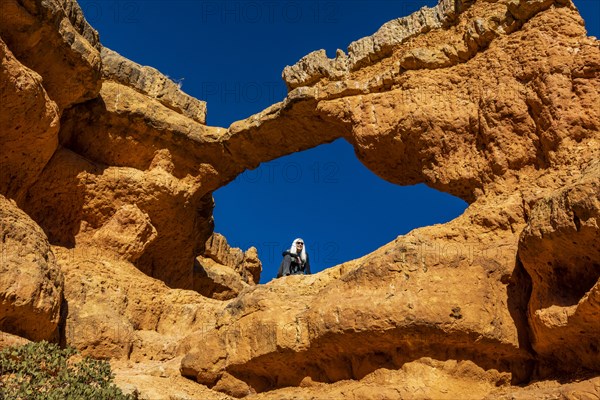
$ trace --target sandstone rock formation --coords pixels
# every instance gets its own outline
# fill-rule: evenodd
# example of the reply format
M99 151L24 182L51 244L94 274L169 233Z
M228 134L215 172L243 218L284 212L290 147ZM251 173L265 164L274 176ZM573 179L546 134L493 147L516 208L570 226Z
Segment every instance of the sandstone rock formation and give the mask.
M196 258L194 269L194 290L208 297L223 300L231 299L239 295L242 290L259 282L262 269L262 264L258 256L256 248L252 247L244 252L240 249L230 247L225 237L217 233L213 234L206 243L204 255Z
M47 239L42 230L22 211L13 202L0 195L0 228L2 233L0 243L0 331L16 335L32 340L58 340L58 330L64 285L63 274L57 264Z
M553 393L575 397L599 394L600 234L600 43L586 34L582 18L568 0L440 1L439 5L387 23L375 35L358 40L329 60L323 50L312 53L282 73L290 91L284 101L226 128L205 126L205 104L182 93L176 84L152 68L140 66L101 46L74 0L8 0L1 3L0 34L0 142L2 146L1 202L2 262L0 266L0 330L34 340L53 339L77 347L86 355L112 359L121 385L151 398L177 395L204 399L252 396L260 399L315 398L457 398L467 392L475 398L533 398ZM275 158L339 139L350 141L360 161L382 178L401 185L422 183L465 199L470 205L463 215L446 224L419 228L365 256L311 276L292 276L259 286L260 262L255 251L234 250L213 231L212 192L248 169Z
M384 24L374 35L363 38L352 43L348 47L348 56L341 50L337 51L335 60L328 59L324 50L317 50L304 57L295 66L287 66L283 72L283 78L290 90L299 87L312 85L324 78L335 81L343 80L351 72L372 64L391 55L395 47L418 35L429 32L433 29L451 26L456 22L457 16L472 4L473 0L441 0L435 8L424 7L418 11L408 16L395 19Z
M225 237L217 233L213 233L206 243L204 254L196 258L194 266L194 290L208 297L223 300L228 300L236 297L244 289L259 283L262 266L255 247L251 247L245 252L238 248L230 247Z
M283 73L289 88L307 84L291 91L285 102L230 128L234 135L247 132L256 137L270 135L276 124L307 113L303 107L312 107L328 130L334 127L354 146L362 162L385 179L401 184L424 183L466 199L471 205L462 216L444 226L421 228L363 258L317 277L296 278L280 293L276 284L244 293L229 313L224 313L213 331L188 336L189 343L211 342L210 350L198 347L182 359L182 373L225 393L240 396L286 386L298 386L305 380L330 383L351 379L360 379L379 368L397 369L410 362L429 356L439 360L470 359L483 368L510 373L513 384L548 375L560 359L560 370L574 372L583 366L597 372L598 306L594 287L600 275L593 253L584 261L578 254L593 252L599 235L593 202L585 205L586 230L581 239L581 252L566 252L572 258L552 260L578 277L571 304L580 308L552 310L556 323L536 311L556 304L553 298L539 306L534 299L548 296L547 274L534 273L543 266L535 259L531 268L519 254L521 232L525 232L520 247L526 246L534 205L579 181L589 182L576 198L597 197L599 177L594 162L599 159L599 42L585 37L583 25L572 5L558 2L476 2L467 9L456 9L451 25L432 27L425 36L407 32L401 43L393 43L393 51L372 65L324 74L322 54L309 56ZM530 252L536 255L543 249L553 259L563 251L537 245ZM536 57L534 49L553 49L550 55ZM566 334L578 345L564 346ZM550 288L555 297L565 282ZM339 65L340 52L330 65ZM250 339L250 332L266 332ZM558 243L550 238L548 247Z
M260 279L261 267L261 263L257 256L256 248L252 247L244 252L238 248L231 248L227 242L226 237L215 232L209 239L206 244L204 256L210 258L216 262L232 269L238 273L246 283L258 283Z
M167 360L179 355L178 342L189 331L202 330L205 325L213 326L217 312L221 307L221 301L208 299L195 292L169 288L162 282L148 277L127 261L107 257L101 249L69 249L53 247L58 263L65 277L65 286L63 311L66 315L63 341L81 350L84 355L110 359L126 359L136 362L147 360Z
M42 79L39 74L20 63L1 39L0 41L0 88L2 95L2 113L0 113L0 129L3 134L0 137L0 145L2 149L2 154L0 160L0 191L9 197L18 200L22 199L26 189L33 184L56 149L58 143L59 111L56 103L49 98L42 84Z
M533 281L529 312L533 348L539 357L546 359L550 365L572 370L582 367L594 370L600 370L600 282L598 278L600 271L600 242L598 234L600 227L600 162L584 170L581 178L557 191L552 195L539 200L532 207L530 220L520 239L519 258Z
M25 345L30 342L30 341L22 337L10 334L5 332L0 332L0 352L6 348L17 346L21 346Z
M486 370L497 370L512 377L513 383L530 379L533 355L528 351L526 311L527 303L526 292L528 283L522 271L514 268L514 257L517 237L511 232L510 217L517 219L520 200L517 196L507 196L503 206L498 208L471 206L464 215L444 226L416 230L370 255L313 276L286 278L246 292L221 314L214 329L192 334L183 342L193 348L195 343L212 343L209 347L196 347L182 361L182 372L204 384L233 395L247 394L287 386L298 386L305 378L317 382L332 383L349 379L360 380L380 368L396 369L427 356L442 360L470 359ZM497 226L479 226L472 222L485 210L509 217L500 219ZM471 289L465 294L465 286Z
M194 272L194 290L205 296L221 300L228 300L234 298L244 289L249 286L240 278L239 274L229 267L218 263L210 258L198 256L196 260Z
M96 97L100 88L101 76L100 44L97 32L87 23L79 6L74 0L5 0L0 7L0 35L11 51L22 64L39 74L44 81L44 89L61 110L76 104Z
M165 106L201 124L205 124L206 118L206 103L190 96L180 90L180 85L174 82L154 68L137 64L113 51L107 48L103 47L101 52L102 60L102 75L105 80L111 80L133 88L139 92L157 100Z

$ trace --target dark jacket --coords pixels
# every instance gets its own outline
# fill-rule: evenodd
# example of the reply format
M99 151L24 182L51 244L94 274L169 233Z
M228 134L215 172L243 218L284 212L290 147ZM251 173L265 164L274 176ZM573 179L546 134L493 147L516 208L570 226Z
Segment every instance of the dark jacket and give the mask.
M309 256L310 255L306 254L306 261L307 262L303 263L299 255L286 250L282 253L283 259L278 270L277 278L288 275L303 274L311 274L310 265L310 261Z

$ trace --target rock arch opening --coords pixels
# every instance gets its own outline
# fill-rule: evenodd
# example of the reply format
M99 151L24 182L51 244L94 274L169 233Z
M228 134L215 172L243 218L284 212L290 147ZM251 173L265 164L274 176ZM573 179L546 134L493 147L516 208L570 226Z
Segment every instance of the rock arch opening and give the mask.
M262 164L256 169L246 171L230 183L214 192L215 204L215 231L224 235L232 246L244 249L254 245L263 264L261 284L275 277L281 258L281 252L289 247L295 237L304 237L310 256L313 273L365 255L415 228L447 222L461 214L468 205L465 201L423 185L399 186L379 178L358 161L351 145L342 139Z
M359 391L383 383L394 393L407 386L403 373L421 363L434 370L445 366L451 377L489 377L487 383L524 382L555 373L562 383L581 377L582 367L597 376L600 370L598 313L600 298L598 233L600 165L598 94L600 55L597 39L588 37L582 20L570 1L503 1L440 0L439 5L385 25L374 36L360 40L330 60L323 51L313 52L283 73L288 90L285 100L225 129L205 125L205 104L180 92L178 85L157 72L108 52L77 10L57 1L36 2L38 12L21 6L18 17L0 20L0 54L7 77L0 84L15 112L0 122L9 134L9 167L3 192L17 202L3 201L4 262L8 267L3 292L12 313L1 328L34 339L57 337L100 358L158 362L182 355L180 372L221 392L240 395L292 385L303 391L316 382L323 398L346 398L322 393L334 387L349 393L345 381L361 379ZM194 284L192 265L213 230L213 193L250 169L249 181L271 178L291 181L291 199L305 195L302 177L331 184L340 168L326 162L282 165L281 157L345 138L368 170L397 185L425 184L468 201L471 205L453 221L413 230L360 259L309 277L293 277L254 287L228 303L207 299L188 289ZM344 258L356 246L349 240L373 235L365 228L356 233L336 222L330 225L350 236L327 248L319 247L294 224L303 205L286 198L278 224L287 223L295 230L288 238L278 234L279 250L300 233L324 257L337 249ZM352 174L349 194L334 190L337 202L327 206L318 194L311 199L326 210L348 208L339 219L353 226L376 196L373 186L357 184L357 174ZM33 294L21 278L38 275ZM268 161L280 162L260 174L253 169ZM360 194L368 198L356 206L348 202ZM235 200L246 205L251 199L243 193ZM286 47L291 47L287 35L277 34ZM399 378L390 384L381 381L392 374ZM210 51L197 51L203 63ZM459 391L473 394L472 384Z

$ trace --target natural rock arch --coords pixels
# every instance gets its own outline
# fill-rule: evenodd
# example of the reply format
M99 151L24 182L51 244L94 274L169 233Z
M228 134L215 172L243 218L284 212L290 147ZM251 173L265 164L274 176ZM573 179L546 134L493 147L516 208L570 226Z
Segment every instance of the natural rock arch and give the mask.
M450 221L464 212L467 204L462 200L423 185L409 187L392 184L376 176L357 159L353 147L343 138L330 143L264 163L255 169L247 171L213 193L215 201L215 231L225 236L230 244L244 249L255 245L262 262L261 282L266 283L274 278L281 261L281 252L288 248L292 239L298 236L304 237L311 260L311 269L314 273L369 253L397 237L419 227Z
M548 119L567 121L575 110L567 114L558 107L543 106L552 101L541 88L551 85L553 93L561 93L561 80L551 73L552 63L542 58L525 70L520 67L530 59L526 51L521 51L521 39L545 43L534 18L529 30L517 30L534 14L551 6L545 3L525 11L518 7L500 5L480 15L480 7L448 9L444 1L437 10L439 27L424 35L405 34L375 65L346 68L342 80L338 75L327 77L316 85L295 87L284 101L226 129L203 126L201 117L193 120L179 113L193 102L165 83L156 71L126 61L111 51L104 51L104 81L98 97L65 111L61 123L60 149L47 168L50 172L30 192L24 207L49 232L52 242L73 245L76 236L82 244L113 217L116 204L139 203L158 231L157 239L148 241L135 263L145 272L176 287L192 287L191 260L203 251L204 243L212 230L211 193L248 168L253 168L263 162L343 137L353 145L359 159L376 174L398 185L423 183L471 202L491 192L511 192L510 184L527 169L542 170L564 162L559 157L561 144L590 139L593 115L585 111L581 102L573 105L585 119L577 122L583 128L558 133L559 125L547 125ZM593 58L594 46L583 46L575 57L568 56L574 70L584 74L574 85L587 85L583 64ZM441 35L457 38L445 62L433 63ZM570 8L551 8L542 15L565 12L580 36L586 34ZM57 213L50 216L38 202L59 190L69 194L53 196ZM308 57L291 70L319 71ZM56 181L55 163L65 164L68 176ZM58 220L71 227L66 233L53 233ZM112 190L116 186L136 185L135 191ZM86 207L84 197L95 198L93 207ZM143 93L161 93L160 102ZM85 184L81 184L79 174L85 169ZM477 21L479 34L472 30L473 21ZM74 215L72 210L82 210L82 215ZM136 226L146 224L141 216ZM164 254L181 255L175 259Z
M12 184L2 190L47 233L58 260L54 263L40 231L31 229L51 268L65 273L63 320L57 321L57 304L61 304L62 280L58 272L50 284L45 331L17 333L37 338L52 337L59 328L65 341L74 343L94 356L121 358L182 357L181 372L199 382L237 396L315 380L327 383L366 377L380 364L397 369L425 355L443 362L469 359L493 383L527 381L560 369L568 375L582 366L591 371L600 371L598 309L599 142L600 51L596 40L587 36L581 19L572 3L563 0L441 1L439 5L385 25L376 35L351 44L349 53L329 60L317 51L283 73L291 92L283 102L226 129L204 126L204 104L187 96L154 69L142 67L105 50L75 4L67 1L28 2L29 9L12 0L1 4L16 17L0 20L2 89L21 119L0 115L2 132L9 132L5 157ZM350 141L363 164L383 178L398 184L424 183L470 202L464 215L446 224L416 230L367 255L320 274L246 289L237 299L225 303L171 288L193 288L193 259L204 251L212 230L212 192L259 163L340 138ZM31 168L22 169L32 140L40 149ZM29 116L27 104L39 111L40 124L21 125ZM293 359L303 368L289 372L272 367ZM242 335L263 328L269 333L257 338ZM557 242L569 249L567 257L554 250ZM88 328L91 336L70 334ZM29 136L15 133L27 125ZM376 340L361 346L364 335ZM120 335L109 335L116 326Z

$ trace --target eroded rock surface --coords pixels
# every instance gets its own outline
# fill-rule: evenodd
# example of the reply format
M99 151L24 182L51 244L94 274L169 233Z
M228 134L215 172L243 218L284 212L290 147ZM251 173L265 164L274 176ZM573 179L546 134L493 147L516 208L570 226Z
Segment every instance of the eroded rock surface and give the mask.
M272 293L279 281L268 289L258 288L239 297L212 332L201 334L212 341L211 351L193 350L182 361L183 373L219 390L236 396L287 386L298 386L304 378L327 383L360 378L383 365L396 370L409 361L428 356L443 360L465 357L483 367L509 373L514 384L546 372L541 364L534 368L537 348L536 316L528 322L526 316L539 292L548 291L535 277L530 282L531 267L522 268L517 261L519 237L531 217L531 205L554 192L582 180L590 182L579 198L596 193L598 174L586 170L599 154L599 116L592 104L598 103L598 43L586 37L583 25L572 5L548 2L476 2L467 9L456 10L450 24L428 28L427 33L400 40L386 57L363 68L321 75L324 53L314 53L283 74L303 70L308 77L297 80L312 86L293 89L283 104L229 128L235 133L268 134L278 115L286 121L288 108L313 105L330 129L338 123L338 131L356 147L358 157L374 172L390 181L405 185L422 182L458 196L472 203L463 216L443 226L419 229L340 270L316 277L295 278L282 293ZM558 351L562 369L575 371L581 366L575 359L587 358L586 367L596 370L599 357L594 351L597 342L595 289L598 273L594 260L575 268L576 259L566 260L577 282L586 282L578 293L586 313L568 330L578 344ZM598 227L588 211L585 237L597 243ZM266 334L250 340L242 333L264 330ZM564 288L552 287L553 295L561 296ZM202 342L192 334L186 341ZM533 324L533 338L529 338L529 323ZM591 243L578 248L585 253ZM293 368L283 368L293 360ZM558 343L548 342L554 350Z
M483 209L474 204L458 219L442 226L417 229L365 257L311 276L292 276L247 291L226 307L213 329L192 334L184 342L193 348L195 343L212 343L207 347L196 347L182 361L182 372L204 384L233 395L242 393L238 387L245 385L246 394L288 386L298 386L304 379L324 383L361 379L380 368L395 369L426 356L441 360L470 359L485 369L504 372L513 383L527 381L532 373L533 354L529 352L525 314L529 281L522 270L515 269L514 260L518 237L513 231L523 228L520 197L511 194L493 210L499 217L494 221L478 220Z
M472 4L473 0L441 0L436 7L424 7L418 11L408 16L395 19L384 24L374 35L363 38L351 43L348 47L348 55L341 50L337 51L335 59L328 59L324 50L317 50L304 57L295 65L286 67L283 72L283 78L290 90L299 87L312 85L324 78L336 81L342 80L347 77L350 72L372 64L391 55L395 47L399 46L414 37L428 32L434 29L451 25L456 22L457 16Z
M63 297L64 283L63 274L58 266L45 234L32 220L11 201L0 194L0 330L32 340L58 340L58 328Z
M195 292L168 288L165 284L142 273L129 262L109 257L100 249L67 249L55 246L57 261L65 277L66 322L63 340L68 344L81 350L84 355L101 358L138 362L146 360L164 361L180 356L179 341L188 331L199 331L214 326L215 314L221 308L219 301L206 298Z
M120 83L126 86L134 88L140 92L158 100L164 105L202 124L205 124L206 118L206 103L190 96L180 90L180 85L176 83L152 67L142 66L105 47L101 50L102 62L102 73L105 80L112 80Z
M223 300L228 300L236 297L245 289L258 283L262 269L262 264L258 256L256 248L252 247L244 252L239 248L232 248L223 235L214 232L206 243L204 255L196 257L194 268L194 285L193 289L207 297Z
M22 199L27 190L35 181L52 156L58 145L59 113L58 106L48 96L42 84L42 77L34 71L26 67L18 61L4 42L0 38L0 90L2 97L0 108L0 146L2 150L0 157L0 192L18 201Z
M389 22L371 37L360 39L328 60L324 51L313 52L283 74L290 91L285 100L227 128L205 126L205 104L186 95L165 76L100 47L97 36L73 1L3 1L0 25L1 87L6 96L0 115L4 173L0 193L18 202L2 200L4 242L11 241L10 263L3 263L2 330L37 340L50 337L75 346L88 355L112 359L123 386L158 398L169 391L163 385L177 385L178 395L220 399L249 396L260 398L457 398L466 392L477 398L544 396L556 388L563 396L598 395L599 360L598 203L600 144L600 44L586 35L582 19L571 2L562 0L441 1L438 6ZM421 183L458 196L471 204L462 216L446 224L419 228L365 256L311 276L292 276L259 286L260 261L254 251L233 250L212 230L213 191L263 162L340 138L352 144L360 161L382 178L401 185ZM521 389L510 385L558 375L561 382L546 381ZM26 279L28 291L15 291L27 271L46 276ZM20 153L30 148L34 156L29 164Z
M0 332L0 351L4 350L5 348L17 346L22 346L30 343L30 341L20 336L14 335L4 332Z
M214 331L190 335L185 343L211 342L210 351L197 347L182 360L182 373L218 390L238 397L288 386L299 386L304 379L326 383L362 378L382 367L395 369L427 355L439 360L467 358L485 369L509 373L514 384L547 375L560 358L560 369L573 372L582 366L597 371L598 354L594 351L598 338L595 284L598 278L593 254L584 264L577 255L591 252L600 234L593 211L586 210L582 236L581 253L568 251L559 261L577 278L580 312L557 310L565 329L542 319L536 299L563 295L559 286L568 282L557 278L555 287L547 287L547 271L536 273L543 266L534 258L534 267L519 263L519 238L535 214L534 202L572 185L578 186L577 199L594 199L599 176L588 169L599 156L599 49L597 40L586 37L582 21L570 2L512 2L478 3L456 10L449 23L425 29L427 34L407 35L377 62L339 74L342 54L328 62L322 53L313 53L283 74L298 73L287 85L293 89L284 102L230 128L232 143L240 133L264 138L280 120L287 122L297 108L313 107L326 131L334 128L354 146L360 160L378 175L398 184L424 183L463 198L471 204L464 215L445 225L418 229L363 258L312 277L294 277L243 293L222 315ZM545 257L558 257L557 241L548 238ZM560 346L561 333L579 342L576 346ZM586 209L594 210L593 200L586 200ZM536 255L543 247L539 245L530 251ZM522 238L523 247L534 240Z
M582 367L596 370L600 369L600 195L600 164L596 163L585 170L581 178L572 184L559 189L552 195L542 198L533 204L528 225L520 238L519 257L533 281L532 293L529 305L529 314L533 347L538 355L550 364L573 372Z
M4 0L0 6L0 36L21 63L33 70L43 78L45 90L61 111L75 104L96 97L100 86L101 76L100 44L97 32L87 23L79 6L75 0Z
M136 363L124 361L113 361L111 365L115 375L115 384L119 386L125 393L137 394L140 399L175 399L198 400L235 400L231 396L209 389L181 376L178 367L180 359L176 358L166 363L158 361L154 361L142 363Z
M245 251L245 252L238 248L232 248L228 243L225 237L215 232L206 243L204 256L209 258L218 263L228 267L236 271L246 283L255 284L259 282L262 266L257 256L257 252L256 248L252 247Z

